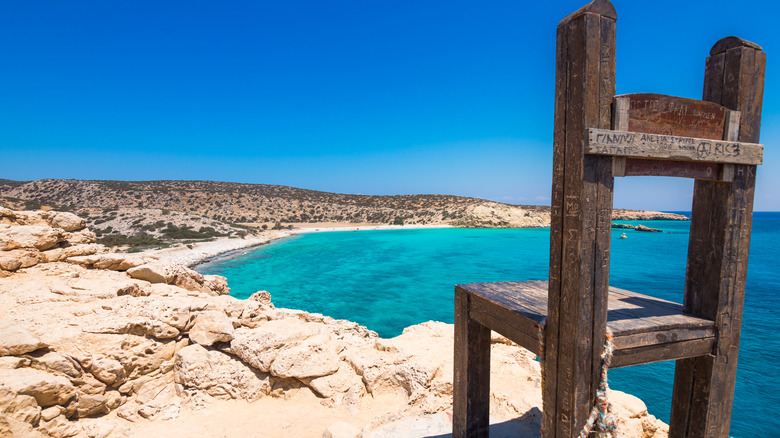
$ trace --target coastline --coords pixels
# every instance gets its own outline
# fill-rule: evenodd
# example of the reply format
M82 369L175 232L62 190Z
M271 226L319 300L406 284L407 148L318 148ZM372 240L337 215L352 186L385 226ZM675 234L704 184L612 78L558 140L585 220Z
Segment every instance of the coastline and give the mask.
M361 225L337 224L333 226L321 227L307 227L288 230L279 230L263 231L258 237L244 238L221 238L213 241L196 243L168 248L144 251L143 254L155 257L162 261L177 263L192 268L212 261L216 259L231 258L244 252L269 243L296 235L323 232L366 231L389 230L430 229L454 228L450 225Z
M405 436L445 436L452 431L452 408L454 325L433 321L407 326L399 336L385 338L357 323L299 310L275 307L268 292L258 291L247 299L231 297L226 277L200 274L179 264L244 250L285 237L311 232L435 228L414 226L313 227L269 232L247 239L226 239L137 254L113 253L98 243L82 219L70 213L1 211L6 248L0 248L0 416L0 436L110 436L120 438L154 435L177 436L206 434L245 438L247 430L256 430L260 418L262 436L362 436L366 438ZM532 353L497 335L491 337L491 353L495 366L490 398L500 402L489 418L496 428L520 437L539 434L541 397L539 367ZM633 396L613 391L616 412L625 422L619 431L629 438L666 438L667 426L648 413L645 403Z

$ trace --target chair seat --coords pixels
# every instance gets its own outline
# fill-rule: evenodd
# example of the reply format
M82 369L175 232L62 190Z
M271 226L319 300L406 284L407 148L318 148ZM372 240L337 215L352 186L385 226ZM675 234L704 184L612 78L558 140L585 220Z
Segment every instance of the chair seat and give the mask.
M614 336L615 352L611 367L619 367L666 360L673 360L710 354L715 345L715 325L713 321L685 314L680 304L610 286L608 303L607 324ZM540 325L547 315L548 284L545 280L517 282L473 283L456 285L456 291L469 295L469 310L471 318L537 354L539 350L538 334Z

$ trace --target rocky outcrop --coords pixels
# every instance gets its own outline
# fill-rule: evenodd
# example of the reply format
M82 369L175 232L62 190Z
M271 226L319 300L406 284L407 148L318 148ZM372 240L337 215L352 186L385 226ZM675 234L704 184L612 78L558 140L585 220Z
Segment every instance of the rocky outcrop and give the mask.
M0 276L5 276L4 272L30 267L38 264L64 260L69 257L100 253L107 251L103 246L94 244L96 236L85 228L85 221L72 213L47 211L15 211L5 208L0 208Z
M208 409L209 400L283 400L294 398L365 416L380 399L385 409L370 422L334 424L316 436L410 436L409 430L446 431L452 408L453 325L434 321L410 327L394 339L381 339L375 333L355 323L306 312L273 307L269 293L261 291L242 301L224 294L228 286L224 278L204 276L183 267L145 258L126 259L93 254L70 262L46 262L13 271L0 280L0 400L0 434L11 436L126 436L133 422L177 419L183 409ZM491 347L491 419L521 425L524 431L538 431L541 401L539 366L532 354L496 334ZM621 419L620 430L627 437L665 437L667 427L650 415L639 399L616 393L614 400ZM126 271L114 268L143 261Z
M612 213L612 220L673 220L680 221L689 220L689 218L683 215L674 213L669 213L654 211L628 210L624 209L614 209Z
M47 346L36 336L12 321L0 321L0 356L20 355L32 352Z
M612 228L619 229L632 229L637 231L648 232L663 232L662 230L654 228L648 227L642 224L634 225L619 223L612 223Z

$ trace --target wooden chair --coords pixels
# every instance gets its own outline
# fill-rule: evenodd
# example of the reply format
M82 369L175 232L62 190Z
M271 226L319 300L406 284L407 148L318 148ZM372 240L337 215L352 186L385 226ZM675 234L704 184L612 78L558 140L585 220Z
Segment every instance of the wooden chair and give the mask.
M762 162L763 146L758 146L766 54L757 45L732 36L716 42L706 60L703 101L652 94L615 95L615 9L608 0L595 0L565 18L558 24L551 235L549 282L536 281L464 284L455 287L454 437L488 437L491 329L539 355L538 331L544 328L546 363L543 422L544 437L569 438L579 434L593 405L598 383L607 326L614 335L613 368L666 360L676 360L670 432L671 437L727 437L730 425L750 238L756 166ZM652 175L695 178L686 278L682 305L609 286L611 218L614 176Z

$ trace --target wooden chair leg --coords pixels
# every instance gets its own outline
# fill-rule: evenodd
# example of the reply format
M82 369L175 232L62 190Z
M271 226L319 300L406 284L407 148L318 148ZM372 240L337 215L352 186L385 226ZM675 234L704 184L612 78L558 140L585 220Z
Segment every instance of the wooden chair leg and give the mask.
M465 292L455 291L455 318L453 404L453 438L487 438L489 434L490 367L490 329L470 318L469 296Z

